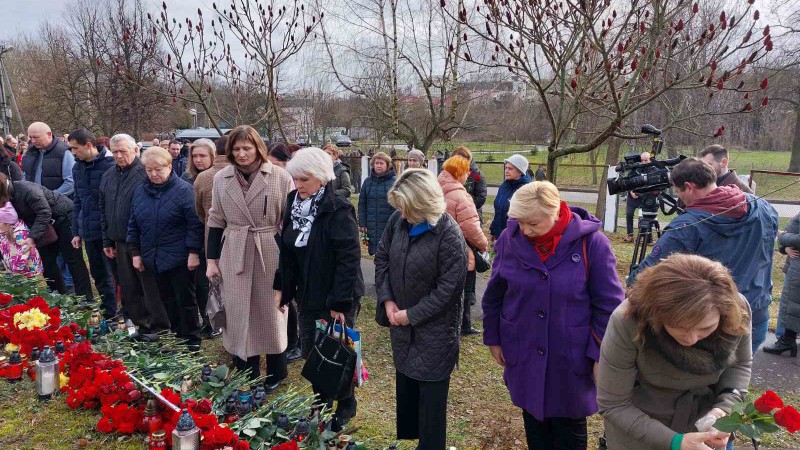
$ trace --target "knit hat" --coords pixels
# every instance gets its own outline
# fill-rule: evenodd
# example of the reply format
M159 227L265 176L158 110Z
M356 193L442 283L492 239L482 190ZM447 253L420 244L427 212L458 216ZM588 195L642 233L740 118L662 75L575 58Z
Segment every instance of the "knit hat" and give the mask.
M420 164L421 167L424 163L425 157L424 153L419 150L415 149L414 149L410 151L409 151L407 155L408 158L417 160Z
M0 209L0 223L15 224L17 223L19 219L16 211L10 202L6 202Z
M505 160L505 162L509 163L519 170L524 176L528 170L529 164L528 160L522 155L518 154L514 154Z

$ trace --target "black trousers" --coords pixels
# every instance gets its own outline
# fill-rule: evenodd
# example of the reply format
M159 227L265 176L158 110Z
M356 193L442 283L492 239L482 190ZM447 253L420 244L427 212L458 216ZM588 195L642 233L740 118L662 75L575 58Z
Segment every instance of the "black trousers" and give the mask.
M299 323L299 340L301 347L303 358L307 359L314 345L314 339L316 335L316 321L320 319L324 319L329 322L331 321L330 310L311 310L303 307L303 301L301 297L297 303L299 307L298 321ZM349 419L355 416L357 408L357 401L354 394L353 395L339 400L334 415L339 418L344 419ZM360 298L356 298L353 306L349 312L345 313L348 327L355 327L358 314L360 310ZM312 389L317 396L319 404L326 404L330 410L333 404L333 400L323 396L313 384Z
M447 401L449 390L450 377L443 380L433 382L416 380L396 371L396 393L397 439L419 439L417 450L442 450L446 449Z
M299 345L299 314L296 301L293 301L288 304L288 313L287 332L288 342L287 351L290 351Z
M138 332L142 334L154 333L169 330L170 323L166 309L161 299L155 274L149 271L140 272L133 266L131 253L127 244L122 242L116 242L115 247L117 254L114 263L116 270L116 275L121 291L123 305L128 317L138 328Z
M82 250L73 248L71 243L72 237L71 222L67 219L57 219L53 225L59 239L54 243L37 248L43 264L43 273L49 289L63 294L67 293L65 282L56 260L60 254L66 263L72 275L76 294L83 296L90 301L94 298L92 290L90 277L84 260Z
M640 205L639 199L635 199L628 194L626 202L626 223L627 235L632 236L634 233L634 225L633 227L635 211Z
M168 315L171 329L179 337L184 339L193 344L200 344L198 309L195 295L194 274L184 265L175 268L155 275L160 296Z
M587 450L587 418L548 418L543 421L539 421L523 409L523 418L527 442L529 450Z
M468 330L472 328L471 313L471 306L472 300L474 300L476 296L476 271L467 271L466 281L464 289L464 295L462 319L461 326L462 330Z
M203 252L200 256L200 264L194 271L194 276L196 295L196 299L200 315L201 316L203 325L210 325L206 311L209 294L209 281L206 276L207 264L207 260Z
M115 285L108 260L103 251L102 239L96 240L84 241L84 246L88 259L90 272L96 288L102 299L102 306L104 310L104 316L107 318L113 317L117 315L117 302Z
M274 384L286 378L288 374L285 352L277 355L266 354L266 372L265 383L270 384ZM250 370L250 380L258 378L261 374L260 366L261 360L261 355L249 357L245 360L233 355L233 363L235 368L241 371Z

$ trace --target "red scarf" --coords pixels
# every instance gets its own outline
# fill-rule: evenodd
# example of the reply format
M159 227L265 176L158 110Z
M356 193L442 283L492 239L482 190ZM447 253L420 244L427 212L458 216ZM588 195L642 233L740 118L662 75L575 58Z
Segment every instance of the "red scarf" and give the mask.
M557 246L572 218L572 212L566 203L563 200L560 205L559 216L551 230L543 235L529 239L533 244L542 262L546 262L548 258L554 254Z

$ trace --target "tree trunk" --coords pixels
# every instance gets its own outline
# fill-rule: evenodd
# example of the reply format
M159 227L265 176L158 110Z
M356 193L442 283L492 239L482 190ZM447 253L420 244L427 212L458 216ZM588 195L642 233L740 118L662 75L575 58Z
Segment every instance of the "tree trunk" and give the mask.
M790 172L800 172L800 106L796 106L794 110L795 114L795 126L793 138L791 158L788 170Z
M589 151L589 158L592 165L592 184L597 186L598 181L597 166L596 168L597 162L599 155L599 148Z
M610 138L607 146L605 162L606 169L604 169L602 179L598 189L598 194L595 212L595 216L602 221L604 221L606 210L607 189L606 188L608 173L607 167L615 165L618 163L620 150L622 145L622 140L617 138Z
M556 185L557 179L556 173L557 169L557 158L553 154L552 150L548 148L547 163L547 167L546 172L547 180Z

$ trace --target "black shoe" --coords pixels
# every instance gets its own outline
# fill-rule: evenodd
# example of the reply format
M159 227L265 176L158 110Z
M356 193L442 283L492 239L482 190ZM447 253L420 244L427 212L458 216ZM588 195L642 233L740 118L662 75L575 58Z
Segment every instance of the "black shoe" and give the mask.
M787 337L787 334L785 334L778 339L774 345L770 347L764 347L763 351L770 354L781 355L787 351L791 352L790 353L791 357L796 357L798 353L798 346L796 342L796 337Z
M301 349L299 346L295 346L291 351L287 352L286 356L287 362L292 363L303 359L303 357Z
M462 336L479 335L481 334L481 331L477 329L470 327L471 328L461 330L461 334Z
M264 383L264 388L266 393L269 394L273 393L279 388L282 383L283 379L273 384L271 384L267 382Z
M200 329L200 334L202 339L214 339L222 334L222 329L215 329L209 325L205 325Z
M151 333L140 333L138 332L130 336L131 339L138 342L157 342L159 339L157 334Z

